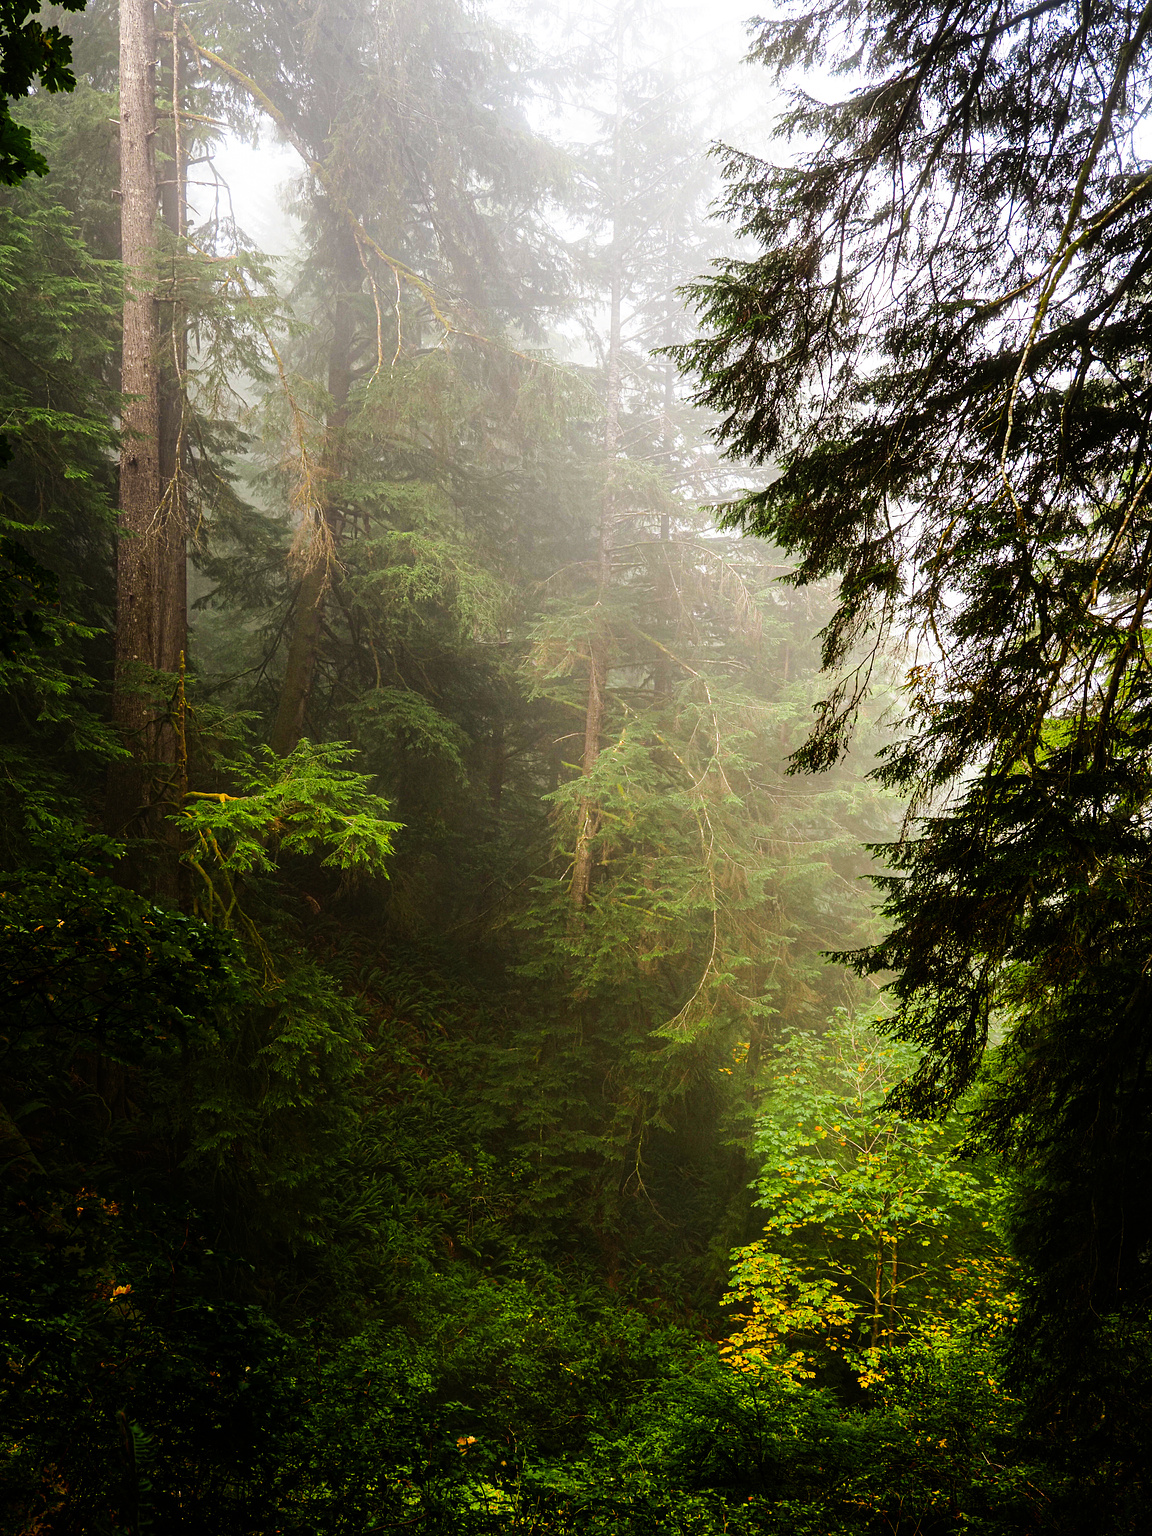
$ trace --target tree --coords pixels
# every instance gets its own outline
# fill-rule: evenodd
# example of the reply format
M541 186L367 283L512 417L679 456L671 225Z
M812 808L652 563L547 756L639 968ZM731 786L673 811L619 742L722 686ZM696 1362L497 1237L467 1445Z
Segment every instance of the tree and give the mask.
M164 516L160 470L160 397L155 295L158 203L155 144L156 130L154 0L125 0L120 13L120 72L121 255L126 273L122 345L122 407L117 588L115 713L131 755L110 776L107 821L119 833L133 824L147 798L142 764L156 755L155 720L144 695L149 673L161 666L161 547Z
M605 606L611 581L618 493L616 459L619 454L622 380L622 316L626 238L624 215L626 169L624 143L628 125L625 93L627 37L638 18L635 7L618 3L606 49L611 64L612 98L607 118L607 173L600 191L604 206L601 215L607 234L606 268L607 272L608 330L605 352L604 475L597 529L595 571L597 609ZM599 756L605 721L609 655L609 638L604 615L595 615L587 643L587 693L581 771L586 780L593 774ZM593 842L600 818L593 799L584 796L579 804L570 891L573 905L578 913L587 901L592 878Z
M103 719L99 684L106 673L110 645L107 632L114 605L114 383L121 291L117 264L100 256L86 215L99 198L78 197L74 208L60 196L63 170L42 181L31 180L0 195L0 356L0 406L8 453L0 468L0 707L4 722L0 767L3 781L1 859L19 866L30 836L92 804L116 745ZM98 161L101 133L107 146L109 101L96 97L68 102L84 119L90 150ZM67 161L60 134L41 137L43 113L35 113L36 145ZM50 114L58 117L59 102L49 100Z
M681 552L670 541L700 522L688 498L707 495L707 469L716 466L681 410L675 367L653 350L683 338L688 318L678 295L679 284L715 250L717 231L705 213L714 178L699 147L702 133L683 83L653 63L651 10L640 0L620 0L594 30L577 27L579 42L569 53L572 107L592 120L593 139L574 151L581 174L585 231L577 246L577 269L587 291L582 324L599 362L603 411L595 549L584 639L586 696L580 768L592 780L611 713L611 672L630 667L636 644L620 633L620 604L634 607L667 647L677 632L675 564ZM585 908L591 891L601 811L593 794L578 803L569 897L577 914ZM646 656L656 697L665 698L675 668L669 654Z
M14 185L32 172L42 177L48 169L47 161L33 146L29 128L12 120L8 102L24 96L37 85L50 92L73 90L76 82L71 67L71 41L54 24L45 29L33 16L40 8L39 0L2 0L0 7L0 185ZM59 0L60 8L67 12L82 11L87 0Z
M762 1162L756 1204L769 1212L763 1239L737 1251L729 1300L751 1304L751 1314L726 1349L743 1363L756 1359L810 1376L806 1352L814 1338L853 1359L869 1375L882 1349L892 1349L931 1319L981 1311L1002 1321L1009 1313L1007 1262L992 1226L1001 1192L985 1171L958 1160L956 1129L904 1119L885 1110L885 1101L915 1061L911 1052L878 1038L872 1024L841 1013L820 1036L795 1031L777 1054L773 1085L758 1122L755 1149Z
M707 257L717 238L705 219L710 173L687 90L657 64L640 5L621 4L586 31L592 79L577 92L592 129L579 151L586 225L576 255L587 293L581 317L598 365L588 372L602 411L585 443L591 513L580 558L551 576L532 627L531 665L537 694L550 704L557 761L551 788L552 848L504 908L523 942L509 960L542 1001L552 1090L525 1094L516 1134L547 1148L547 1174L582 1211L613 1278L626 1266L631 1242L650 1243L646 1205L711 1281L717 1256L703 1234L731 1224L731 1242L744 1234L747 1205L741 1151L769 1046L779 1031L845 1001L844 976L824 966L818 951L841 942L867 914L854 883L861 841L880 832L886 813L879 798L855 790L855 765L797 793L778 769L808 698L812 657L803 634L805 601L775 586L779 558L767 548L715 536L704 501L728 476L684 407L673 369L652 348L685 335L689 321L673 291ZM580 1109L558 1117L551 1100L563 1094Z
M886 752L881 778L908 794L922 817L889 852L888 937L853 958L864 972L893 972L896 1032L925 1052L900 1102L930 1112L954 1102L977 1074L992 1028L1007 1032L1004 1065L982 1115L985 1143L1014 1153L1035 1183L1021 1208L1022 1237L1034 1263L1029 1314L1045 1339L1033 1381L1076 1357L1152 1294L1149 1111L1148 898L1152 788L1152 673L1145 639L1152 586L1152 522L1148 510L1149 177L1135 130L1149 87L1151 9L882 3L856 9L851 42L834 30L832 11L796 8L786 20L758 27L754 52L779 74L829 54L864 77L851 96L826 106L797 94L781 131L812 134L817 146L786 168L727 151L728 209L759 248L694 289L707 334L682 352L731 452L782 470L771 484L730 507L729 521L798 553L797 582L839 577L839 608L824 632L824 664L836 669L861 635L873 652L893 630L914 647L903 728ZM838 677L796 768L819 768L840 752L868 677L868 662ZM1137 1399L1113 1393L1110 1424L1121 1422Z
M126 750L109 775L104 821L117 835L145 834L153 861L158 846L174 841L169 811L176 809L187 780L187 746L181 723L188 627L188 528L223 503L235 503L230 459L237 449L237 378L263 380L276 350L270 334L268 267L229 222L210 214L203 227L192 230L187 192L188 164L206 147L227 103L219 76L187 78L191 38L178 5L171 8L166 31L158 26L154 0L128 0L119 9L120 254L125 274L121 344L120 484L117 556L116 661L111 710ZM175 892L176 860L170 847L147 877L156 879L169 896ZM197 345L190 363L188 333L195 326ZM138 859L132 878L146 878Z
M185 249L187 159L190 151L180 71L179 7L172 8L168 70L158 71L160 43L154 0L126 0L119 10L120 251L125 273L122 335L120 481L117 559L116 669L112 711L128 753L110 773L105 821L118 834L143 830L159 840L169 835L162 814L180 794L182 771L177 766L183 748L166 702L157 696L156 676L180 673L187 644L187 522L185 462L187 335L178 271ZM158 111L159 73L167 74L167 127ZM161 272L162 251L170 263L167 277ZM161 877L171 887L171 867Z
M559 270L540 216L541 200L555 178L555 161L519 114L523 91L510 40L451 0L433 6L373 7L318 0L309 11L280 4L254 14L250 29L235 36L238 63L200 48L201 56L224 70L247 101L268 113L304 159L310 180L307 204L311 262L304 282L324 344L325 426L320 442L302 447L295 500L301 520L297 589L283 681L270 739L280 754L289 752L305 729L332 585L339 579L341 542L354 531L355 513L343 502L348 430L367 390L407 350L423 352L426 328L444 346L460 332L465 346L513 321L530 329L556 299Z

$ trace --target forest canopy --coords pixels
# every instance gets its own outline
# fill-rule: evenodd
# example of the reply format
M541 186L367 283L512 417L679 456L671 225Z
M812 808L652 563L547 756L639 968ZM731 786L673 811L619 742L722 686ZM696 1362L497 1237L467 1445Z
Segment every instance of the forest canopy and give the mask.
M1138 1533L1146 1522L1152 1332L1146 872L1149 834L1148 195L1144 126L1152 12L1052 3L793 6L747 25L750 69L656 0L504 9L466 0L97 1L66 16L5 4L0 237L0 1053L1 1521L16 1533L718 1533ZM224 177L242 145L292 156L272 252L252 176ZM732 103L773 110L778 155L742 149Z

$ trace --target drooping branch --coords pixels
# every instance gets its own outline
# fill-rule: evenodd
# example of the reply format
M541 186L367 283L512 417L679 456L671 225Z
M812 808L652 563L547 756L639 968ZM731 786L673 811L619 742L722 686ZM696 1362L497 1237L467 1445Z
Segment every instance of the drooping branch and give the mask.
M307 146L294 129L288 116L258 83L243 71L198 41L185 23L181 22L190 45L201 58L217 67L248 94L256 105L271 119L323 189L333 209L348 227L354 238L391 269L397 281L414 289L427 305L446 336L454 333L467 334L446 312L433 286L407 264L385 251L364 226L322 163L314 158Z

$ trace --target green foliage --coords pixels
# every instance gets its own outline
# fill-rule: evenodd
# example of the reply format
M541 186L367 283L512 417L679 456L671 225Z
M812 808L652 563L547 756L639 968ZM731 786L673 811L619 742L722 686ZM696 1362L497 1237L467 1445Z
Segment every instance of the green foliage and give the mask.
M71 213L51 196L49 186L25 186L0 198L0 347L6 358L0 374L0 406L8 452L0 468L1 603L0 698L6 726L0 751L5 857L16 857L29 827L49 820L86 790L115 749L99 718L92 693L98 680L110 596L112 397L103 377L114 351L120 285L115 265L92 256Z
M284 1459L295 1449L300 1384L307 1379L308 1359L297 1343L270 1324L259 1308L203 1300L204 1268L179 1247L183 1232L149 1233L128 1213L90 1198L45 1214L48 1231L37 1254L19 1248L12 1253L22 1289L6 1296L4 1344L9 1365L3 1407L7 1443L1 1482L5 1522L59 1532L161 1529L238 1536L241 1531L270 1530L265 1514L291 1476Z
M34 149L29 129L11 119L9 99L25 96L31 87L38 85L48 92L71 91L76 83L71 67L71 42L54 24L45 29L32 14L41 8L36 0L4 0L0 8L0 185L15 184L32 172L41 177L49 170L46 159ZM61 10L68 12L82 11L86 0L59 0Z
M705 172L685 173L693 130L654 73L628 73L615 158L607 137L585 154L583 274L602 285L623 249L622 454L606 465L600 409L606 370L567 371L523 343L570 281L547 225L562 163L524 124L525 54L457 5L284 5L183 8L185 149L209 154L213 119L251 130L261 89L311 166L299 195L307 254L288 299L220 204L202 228L164 239L157 290L176 337L188 326L174 495L194 526L197 615L171 713L177 754L160 769L186 794L166 826L170 903L135 895L122 846L96 835L108 748L99 713L109 675L119 288L114 154L110 13L99 6L81 32L92 81L66 102L40 93L20 110L55 169L0 203L0 399L14 455L1 469L0 682L5 689L1 1046L0 1524L49 1536L154 1531L225 1536L302 1532L806 1533L810 1536L1107 1529L1092 1512L1135 1530L1148 1343L1137 1308L1100 1325L1097 1375L1077 1382L1018 1333L1015 1359L1062 1413L1063 1441L1032 1430L1005 1370L1003 1259L992 1226L997 1181L984 1164L957 1160L957 1133L880 1107L913 1059L848 1025L809 1029L860 991L822 956L876 933L860 888L865 843L891 835L895 803L862 779L877 742L816 778L788 774L816 698L814 629L833 608L834 590L796 593L776 548L718 537L694 504L729 484L653 343L686 335L673 289L700 259ZM1100 1157L1112 1047L1138 1058L1140 958L1118 943L1131 882L1084 878L1099 924L1068 933L1062 955L1096 944L1097 980L1075 986L1022 951L994 997L1007 1042L974 1116L1021 1168L1015 1241L1027 1316L1085 1263L1089 1212L1125 1204L1125 1136ZM282 757L236 744L275 715L284 637L319 589L302 741ZM607 656L601 751L580 773L590 656ZM939 877L962 907L981 868L938 824ZM1030 774L1064 771L1076 732L1062 717L1043 724ZM851 572L840 599L897 595L881 556ZM568 865L589 806L592 880L574 915ZM1091 1095L1080 1092L1071 1017L1102 1065ZM754 1243L747 1183L757 1167L769 1235ZM605 580L594 525L607 496L615 519ZM937 922L934 890L912 874L906 901ZM1064 917L1034 868L1037 925ZM733 1246L743 1322L721 1310ZM931 716L932 676L919 671L909 696ZM857 464L833 433L829 474ZM852 625L839 617L826 639L846 655Z
M345 1087L360 1071L356 1012L306 959L286 956L282 977L267 982L249 963L231 935L198 919L156 905L78 864L58 838L46 851L56 868L10 876L4 896L3 965L7 1035L4 1098L17 1171L23 1163L72 1190L90 1182L119 1204L134 1185L133 1160L142 1158L147 1180L172 1178L174 1199L184 1187L212 1191L218 1220L231 1230L238 1248L273 1240L295 1247L309 1242L330 1159L342 1156L355 1120ZM90 846L78 855L94 862L108 850ZM153 1186L147 1199L167 1203Z
M4 855L10 860L34 829L49 825L74 798L86 775L101 768L117 750L92 705L93 667L109 552L107 500L110 396L98 374L112 348L111 321L116 275L112 266L91 258L66 211L47 198L13 198L0 207L0 288L5 300L0 343L11 355L0 385L0 406L8 429L0 462L0 559L3 644L0 648L0 704L7 723L1 753Z
M764 1165L757 1179L757 1204L769 1212L763 1240L738 1251L728 1301L750 1305L750 1315L726 1347L736 1361L810 1377L812 1339L826 1351L841 1352L867 1383L886 1350L909 1334L954 1318L984 1318L987 1327L1002 1327L1013 1311L1008 1262L996 1233L996 1216L1003 1197L994 1176L957 1158L958 1131L951 1127L902 1119L890 1099L912 1064L909 1053L881 1040L873 1024L841 1014L821 1036L795 1034L779 1052L775 1082L758 1127L755 1148Z
M1022 1170L1014 1242L1027 1261L1018 1366L1033 1409L1072 1445L1101 1423L1099 1446L1114 1433L1118 1492L1100 1493L1100 1524L1148 1499L1146 1466L1127 1449L1146 1432L1126 1389L1100 1420L1097 1380L1111 1374L1111 1329L1147 1312L1151 1295L1148 1114L1149 982L1135 957L1147 950L1152 671L1145 642L1152 542L1145 492L1151 395L1141 359L1149 315L1144 273L1146 163L1131 130L1150 82L1149 16L1106 5L1086 23L1076 6L975 8L878 0L855 9L851 29L802 4L757 26L754 53L780 76L820 58L853 72L859 85L832 105L797 96L781 127L809 144L797 163L775 167L735 152L727 155L728 210L754 244L695 289L706 333L683 352L731 450L783 471L730 508L730 520L793 553L798 583L839 576L839 608L824 634L824 663L840 670L796 765L819 768L838 756L868 681L844 664L854 642L915 636L901 731L886 749L880 777L924 813L887 852L886 937L846 957L863 972L888 978L898 1006L891 1028L922 1054L899 1097L906 1111L938 1113L970 1088L997 1033L1007 1042L977 1127L983 1144L1009 1154Z
M0 654L9 657L16 651L45 638L45 616L57 603L58 583L53 573L38 565L28 552L10 538L5 537L0 546Z
M345 766L351 754L343 743L315 744L305 740L283 761L264 748L257 758L231 762L229 772L240 794L192 790L175 822L190 844L184 857L202 883L198 900L206 919L229 926L236 907L236 883L244 878L271 873L280 861L321 853L320 867L338 870L345 879L386 876L398 823L387 820L388 803L368 790L368 777Z

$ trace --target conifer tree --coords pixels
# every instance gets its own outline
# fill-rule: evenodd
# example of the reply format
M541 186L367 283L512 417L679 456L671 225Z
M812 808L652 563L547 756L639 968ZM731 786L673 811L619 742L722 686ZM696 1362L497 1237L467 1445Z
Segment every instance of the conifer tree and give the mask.
M307 287L318 302L328 349L322 365L327 390L325 434L299 462L296 501L301 525L298 586L272 740L278 752L288 752L304 729L332 586L340 575L340 545L353 526L338 487L348 471L344 448L358 388L428 338L497 336L510 320L530 326L557 296L559 272L540 218L539 200L553 173L549 155L517 115L521 86L508 40L449 0L435 6L359 7L320 0L310 11L273 5L231 38L233 58L200 47L201 56L223 70L249 103L268 113L304 159L311 183L306 201L311 255Z
M59 103L49 97L28 126L33 147L56 160L53 176L26 182L0 197L0 288L5 296L0 324L0 403L7 452L0 466L0 715L4 716L0 856L9 868L21 864L34 840L57 822L79 814L96 799L113 745L102 717L99 686L107 674L115 599L114 554L116 361L122 294L112 250L100 251L98 229L117 216L105 187L68 174L68 159L76 138L63 130ZM115 158L107 97L84 93L70 105L82 119L88 151L100 169L112 171Z
M550 703L561 764L551 792L553 856L507 903L514 932L524 937L509 959L544 1001L547 1070L575 1106L566 1124L545 1117L531 1129L599 1245L600 1261L614 1277L654 1240L640 1213L653 1207L687 1252L726 1221L740 1237L748 1208L739 1156L720 1149L741 1139L744 1118L761 1090L765 1048L785 1023L819 1022L843 996L817 954L857 929L865 907L855 890L853 839L878 834L887 823L878 799L849 791L853 772L810 795L790 794L780 769L808 700L811 655L802 640L803 606L771 588L781 562L769 552L715 536L702 502L723 493L727 473L692 422L667 359L651 350L684 337L688 320L673 291L705 262L716 238L705 217L710 180L697 129L674 81L649 59L641 7L616 6L591 46L595 132L580 152L588 230L576 251L587 294L582 319L599 359L594 378L602 414L583 451L598 490L580 561L553 576L533 630L531 665L537 693ZM822 851L810 862L799 851L809 837ZM531 1134L528 1093L518 1134Z
M1071 1425L1069 1362L1109 1358L1111 1332L1148 1305L1149 1204L1147 902L1150 676L1146 637L1152 551L1148 506L1148 170L1137 133L1152 66L1152 11L1118 7L917 5L900 2L855 9L850 60L830 12L799 7L755 31L755 54L780 73L831 55L861 71L860 87L828 106L797 96L781 127L815 142L795 165L776 167L733 150L727 156L729 210L757 248L696 289L707 335L683 352L732 452L784 471L733 509L731 521L796 553L798 582L837 577L840 606L824 633L825 665L840 668L857 636L876 646L893 630L913 637L904 730L886 751L882 778L911 796L922 817L889 852L888 938L854 958L865 973L892 972L899 1032L925 1053L902 1099L923 1112L948 1106L974 1080L994 1029L1007 1034L983 1121L987 1143L1012 1152L1026 1175L1018 1241L1031 1258L1032 1383L1044 1380ZM797 765L820 768L840 752L868 680L868 664L838 676ZM1142 1435L1139 1390L1114 1379L1100 1434ZM1096 1434L1098 1401L1087 1384L1080 1405Z
M625 181L624 140L626 129L626 46L635 8L618 3L607 40L612 103L606 120L607 158L605 185L599 189L605 205L608 324L605 355L604 478L597 529L596 566L597 609L605 605L612 578L612 556L617 508L616 459L620 445L622 349L622 314L624 275L624 215ZM605 624L596 615L588 638L587 699L581 770L586 779L593 774L600 752L605 719L609 640ZM578 912L587 901L592 875L592 841L599 820L593 800L580 800L570 889L573 906Z
M161 592L162 502L155 280L158 195L155 149L156 122L154 0L125 0L120 13L120 119L121 255L126 273L122 353L123 395L117 587L115 714L132 758L112 769L107 812L110 827L121 833L134 823L148 795L143 764L157 753L156 723L145 695L147 674L161 665Z
M8 101L25 96L34 85L50 92L70 91L76 84L72 69L71 40L54 24L45 28L33 14L41 8L37 0L4 0L0 7L0 185L15 185L31 172L42 176L48 169L46 158L34 149L28 127L13 120ZM86 0L60 0L60 10L73 13L83 9Z

